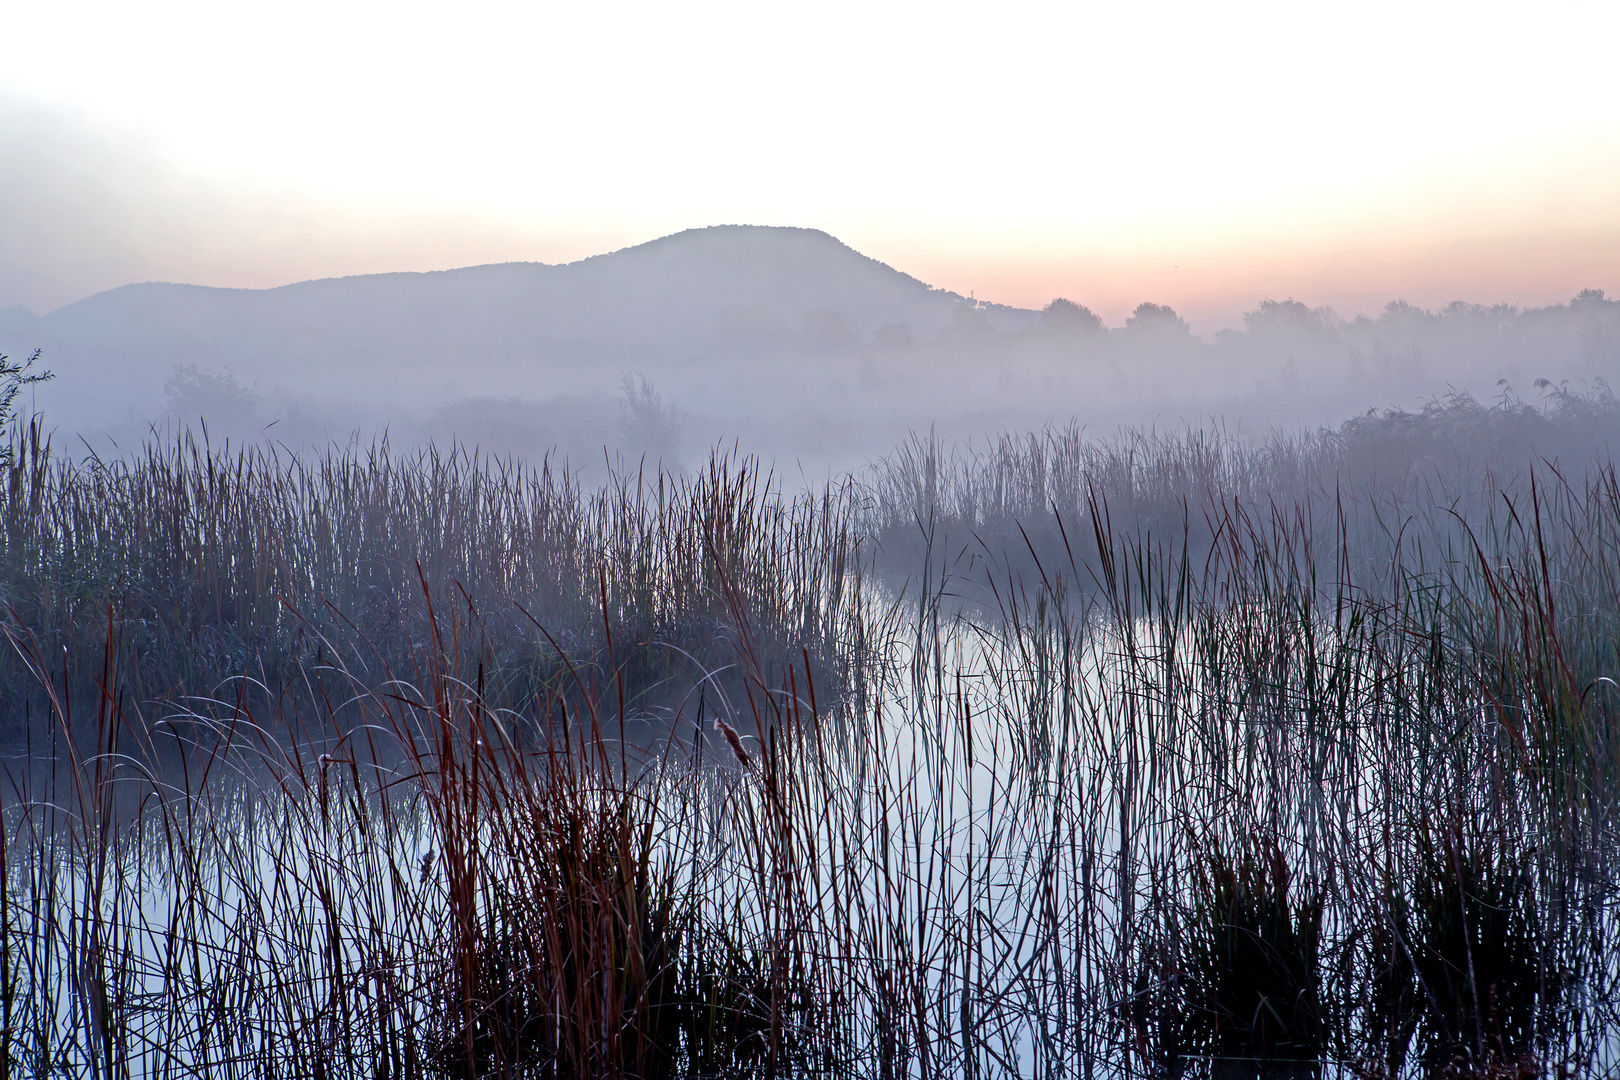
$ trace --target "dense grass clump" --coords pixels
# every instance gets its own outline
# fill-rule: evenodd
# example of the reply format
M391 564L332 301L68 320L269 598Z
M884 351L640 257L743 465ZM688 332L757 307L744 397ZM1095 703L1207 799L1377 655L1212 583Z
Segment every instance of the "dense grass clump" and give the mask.
M1190 994L1185 1048L1209 1057L1309 1063L1319 1061L1327 1044L1328 1026L1323 1015L1321 957L1322 894L1319 888L1296 881L1280 843L1262 833L1245 836L1241 849L1231 854L1216 848L1201 852L1195 859L1196 883L1187 931L1189 960L1186 976Z
M459 582L460 561L423 561L382 641L341 602L326 623L278 594L279 669L262 664L253 693L200 693L135 619L128 598L55 605L46 561L15 571L9 639L43 709L9 768L0 896L0 1069L33 1075L462 1077L1605 1076L1620 1067L1615 827L1620 781L1620 486L1613 466L1525 462L1522 473L1438 500L1422 485L1284 489L1244 488L1245 469L1306 467L1281 449L1220 444L1207 491L1121 509L1103 478L1078 476L1080 501L1019 509L1015 545L935 502L915 509L910 556L882 484L782 499L720 460L693 482L616 482L601 494L512 480L483 538L529 534L514 521L575 522L517 578L478 560L516 557L428 516L502 474L468 459L338 459L333 474L388 489L352 504L399 515L375 542L396 555L446 536L485 579ZM249 454L204 519L252 525L236 552L271 550L271 512L298 505L287 535L310 536L343 485ZM98 521L85 491L158 499L164 478L214 476L202 451L177 465L91 466L54 466L20 488L38 495L30 522ZM165 548L140 527L36 528L56 544L97 535L192 582L206 546ZM493 609L546 566L569 603L522 605L526 657ZM660 723L644 725L649 649L669 647L684 666L658 669ZM281 579L318 600L351 556ZM872 585L862 562L876 532L885 542L894 585ZM1108 463L1115 450L1090 447L1074 461ZM1202 453L1191 435L1165 453Z
M1005 556L1032 555L1051 566L1076 555L1096 559L1090 517L1095 507L1105 508L1108 532L1144 530L1163 541L1180 540L1200 560L1219 544L1216 528L1231 509L1262 521L1280 512L1325 558L1349 557L1359 575L1440 536L1455 542L1471 527L1486 527L1500 516L1499 494L1526 494L1533 469L1545 484L1584 483L1588 473L1620 452L1620 401L1599 381L1588 393L1550 389L1541 408L1508 396L1489 407L1460 392L1415 412L1396 409L1369 412L1332 429L1269 432L1254 438L1215 424L1170 431L1130 429L1106 438L1093 437L1078 425L1002 435L982 448L946 445L917 436L869 469L862 525L901 573L908 571L928 530ZM1426 517L1429 537L1409 536L1403 526L1414 515ZM1433 550L1423 553L1430 569L1437 565Z
M462 651L478 650L486 668L486 697L508 703L575 680L568 667L617 672L625 692L646 711L668 706L664 683L727 664L731 653L718 572L747 600L753 642L779 659L809 649L816 664L832 664L849 606L859 603L861 558L848 516L850 500L836 489L787 498L756 461L718 456L690 479L625 470L597 489L584 489L566 468L481 457L460 448L393 454L385 444L298 459L265 447L213 449L189 433L114 461L59 459L37 422L13 440L15 455L0 486L0 599L12 625L43 656L67 655L70 666L85 670L103 650L110 616L126 692L143 703L184 693L277 700L300 689L304 667L329 663L337 646L347 670L378 681L405 671L430 638L429 609L458 607L476 612ZM1 717L15 740L28 709L44 714L34 674L10 654L0 663ZM310 718L310 709L285 701L286 711Z

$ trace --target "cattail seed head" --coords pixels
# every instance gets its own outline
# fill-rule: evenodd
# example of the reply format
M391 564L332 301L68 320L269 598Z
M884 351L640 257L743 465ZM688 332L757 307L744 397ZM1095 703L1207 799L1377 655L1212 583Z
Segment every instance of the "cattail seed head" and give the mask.
M734 754L742 765L747 766L750 762L750 757L743 748L740 736L735 729L720 717L716 717L714 723L729 744Z

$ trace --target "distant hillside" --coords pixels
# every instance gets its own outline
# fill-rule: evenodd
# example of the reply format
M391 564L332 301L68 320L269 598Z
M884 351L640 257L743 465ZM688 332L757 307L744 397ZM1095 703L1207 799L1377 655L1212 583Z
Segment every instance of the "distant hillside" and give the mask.
M1372 406L1414 408L1462 391L1483 402L1542 399L1572 390L1601 396L1620 383L1620 304L1593 288L1543 309L1455 302L1433 311L1395 300L1375 315L1346 318L1291 300L1263 300L1234 328L1203 341L1167 306L1147 302L1113 329L1075 303L1040 312L981 304L923 283L812 229L717 225L564 265L524 263L310 281L262 291L148 283L111 290L48 313L0 312L0 351L21 359L39 347L56 378L22 404L41 408L64 444L95 438L97 451L140 444L155 424L207 422L210 439L268 438L291 446L386 433L396 446L455 440L489 450L535 456L555 447L573 461L601 462L611 452L689 454L721 441L802 463L854 464L888 450L913 429L976 435L1075 419L1087 424L1202 422L1211 415L1263 429L1339 422Z
M949 327L964 298L926 285L815 230L731 225L692 230L570 264L512 263L427 273L395 273L310 281L262 291L151 283L115 288L38 317L21 310L0 313L0 351L21 354L43 346L48 362L74 391L158 400L163 379L178 363L231 372L245 381L282 386L304 384L311 392L386 393L400 390L397 379L453 379L459 369L599 362L612 372L629 363L704 355L814 350L870 342L875 333L927 341ZM1037 322L1039 313L1009 308L981 308L994 330L1015 331Z

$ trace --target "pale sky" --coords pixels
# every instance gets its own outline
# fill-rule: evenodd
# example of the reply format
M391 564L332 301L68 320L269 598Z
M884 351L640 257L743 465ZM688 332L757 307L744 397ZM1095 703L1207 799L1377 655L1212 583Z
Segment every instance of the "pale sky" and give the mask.
M1620 291L1620 98L1613 81L1620 3L1518 3L799 4L209 3L0 2L7 47L0 84L0 302L42 310L132 279L263 286L314 276L524 259L560 262L724 221L816 227L932 284L1006 303L1037 307L1058 294L1090 304L1114 324L1140 299L1172 303L1208 332L1267 295L1370 312L1388 300L1552 303L1585 286Z

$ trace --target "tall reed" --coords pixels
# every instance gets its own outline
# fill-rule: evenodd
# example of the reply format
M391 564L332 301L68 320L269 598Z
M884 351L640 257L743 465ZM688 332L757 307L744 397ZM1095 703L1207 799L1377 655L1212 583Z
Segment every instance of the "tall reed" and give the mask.
M1620 1066L1614 863L1616 605L1612 588L1620 493L1612 466L1575 475L1539 464L1523 484L1501 485L1460 525L1425 501L1402 503L1386 559L1360 558L1349 521L1392 508L1214 496L1163 519L1122 514L1094 484L1073 518L1061 504L1018 522L1056 539L1046 548L949 535L945 516L925 516L903 589L853 588L864 576L815 530L770 532L719 466L693 487L706 509L666 535L692 552L656 565L703 568L683 609L711 619L712 652L694 655L654 736L634 731L636 650L620 636L626 617L612 566L585 562L602 630L586 664L547 626L556 671L518 696L493 681L483 594L418 573L418 633L373 645L359 623L333 623L295 664L300 696L219 695L160 706L127 688L146 661L119 636L142 632L102 613L100 647L60 653L42 632L10 628L49 711L26 752L61 767L10 770L3 891L5 1068L42 1075L667 1076L1603 1075ZM873 510L847 488L818 497L815 521L854 523ZM805 581L803 597L786 605L780 582ZM674 573L643 579L687 596ZM295 726L275 709L320 714Z
M750 601L750 628L758 647L832 664L846 611L859 601L859 553L849 517L851 501L837 488L789 497L757 461L718 454L691 479L625 469L589 490L565 467L482 457L459 447L395 454L384 442L364 449L335 449L307 461L267 447L213 448L189 431L118 461L61 459L37 422L16 440L17 454L0 490L0 614L52 654L65 649L78 667L100 652L109 606L120 625L116 639L127 692L148 701L174 695L252 692L274 696L297 684L304 664L327 662L330 644L345 644L344 665L355 672L405 664L430 635L419 582L430 581L438 603L472 605L492 695L511 703L564 676L562 662L600 667L607 634L616 637L628 694L648 694L647 707L666 705L660 683L724 663L731 650L716 587L716 558ZM9 654L0 667L11 734L17 735L22 702L43 709L28 672Z

